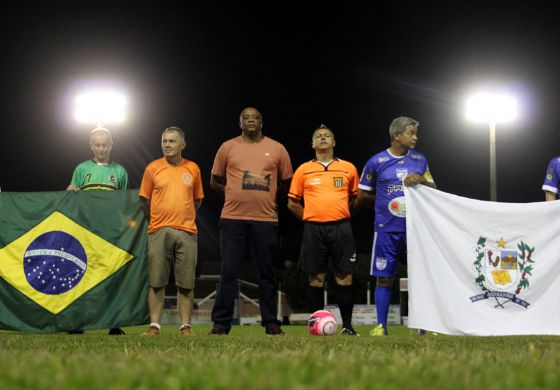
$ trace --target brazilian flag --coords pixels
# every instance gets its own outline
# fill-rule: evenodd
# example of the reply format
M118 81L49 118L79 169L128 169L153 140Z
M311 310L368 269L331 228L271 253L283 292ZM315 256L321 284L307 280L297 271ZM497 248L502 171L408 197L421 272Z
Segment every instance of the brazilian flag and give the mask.
M147 248L147 224L140 207L137 190L121 191L74 191L31 193L0 192L0 329L36 332L48 332L108 328L148 323L147 295L148 291Z

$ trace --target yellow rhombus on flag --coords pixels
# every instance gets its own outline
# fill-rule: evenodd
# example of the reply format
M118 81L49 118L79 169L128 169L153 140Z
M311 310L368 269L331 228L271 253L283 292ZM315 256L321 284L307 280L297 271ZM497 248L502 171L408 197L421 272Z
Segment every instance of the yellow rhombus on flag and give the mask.
M58 314L85 293L100 283L133 259L132 255L84 228L59 212L54 212L39 224L23 235L0 250L0 276L26 296L53 314Z

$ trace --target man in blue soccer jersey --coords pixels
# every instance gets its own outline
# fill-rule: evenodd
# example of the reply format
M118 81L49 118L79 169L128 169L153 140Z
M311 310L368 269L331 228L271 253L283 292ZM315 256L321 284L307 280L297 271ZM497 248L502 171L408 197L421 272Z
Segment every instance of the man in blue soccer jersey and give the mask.
M378 326L369 333L375 336L387 335L387 320L393 280L397 270L397 261L406 262L406 235L404 186L414 186L420 184L435 188L435 184L430 173L426 158L420 153L414 150L417 140L417 131L419 124L416 120L406 117L398 117L392 121L389 130L392 145L387 149L375 155L369 159L364 168L360 180L357 201L358 205L375 201L375 220L371 272L372 276L378 277L375 292L375 300Z
M553 201L558 199L559 186L560 178L560 157L555 157L549 162L544 183L542 188L545 193L545 201Z

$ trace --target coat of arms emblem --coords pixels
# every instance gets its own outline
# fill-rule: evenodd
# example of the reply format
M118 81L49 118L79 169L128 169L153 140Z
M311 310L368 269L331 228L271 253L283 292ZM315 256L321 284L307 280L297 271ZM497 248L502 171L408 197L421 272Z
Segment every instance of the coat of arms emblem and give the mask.
M518 242L517 247L510 247L502 237L494 246L488 245L487 238L480 236L474 248L476 256L473 266L476 273L475 283L482 290L481 294L470 297L472 303L485 299L495 299L495 308L505 308L506 304L512 302L526 308L530 303L518 297L522 290L529 288L529 278L533 269L535 261L532 257L535 249L523 241Z

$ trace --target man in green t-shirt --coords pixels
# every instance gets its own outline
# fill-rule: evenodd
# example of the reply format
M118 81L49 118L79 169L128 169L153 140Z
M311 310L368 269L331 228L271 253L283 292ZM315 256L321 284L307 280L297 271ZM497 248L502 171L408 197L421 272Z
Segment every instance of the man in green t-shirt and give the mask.
M88 160L81 163L75 168L72 178L71 183L67 188L69 190L122 190L127 189L128 183L128 178L126 170L119 164L110 160L110 154L113 144L112 136L109 130L104 128L95 128L90 135L90 145L94 155L93 159Z
M94 158L80 163L75 169L70 184L66 189L75 191L82 190L123 190L127 189L128 183L128 176L124 167L117 163L110 160L110 154L113 144L111 132L107 129L99 127L90 132L90 146L94 154ZM123 330L119 328L112 328L109 332L110 335L118 335L125 334ZM83 333L83 330L75 330L68 333L78 334Z

